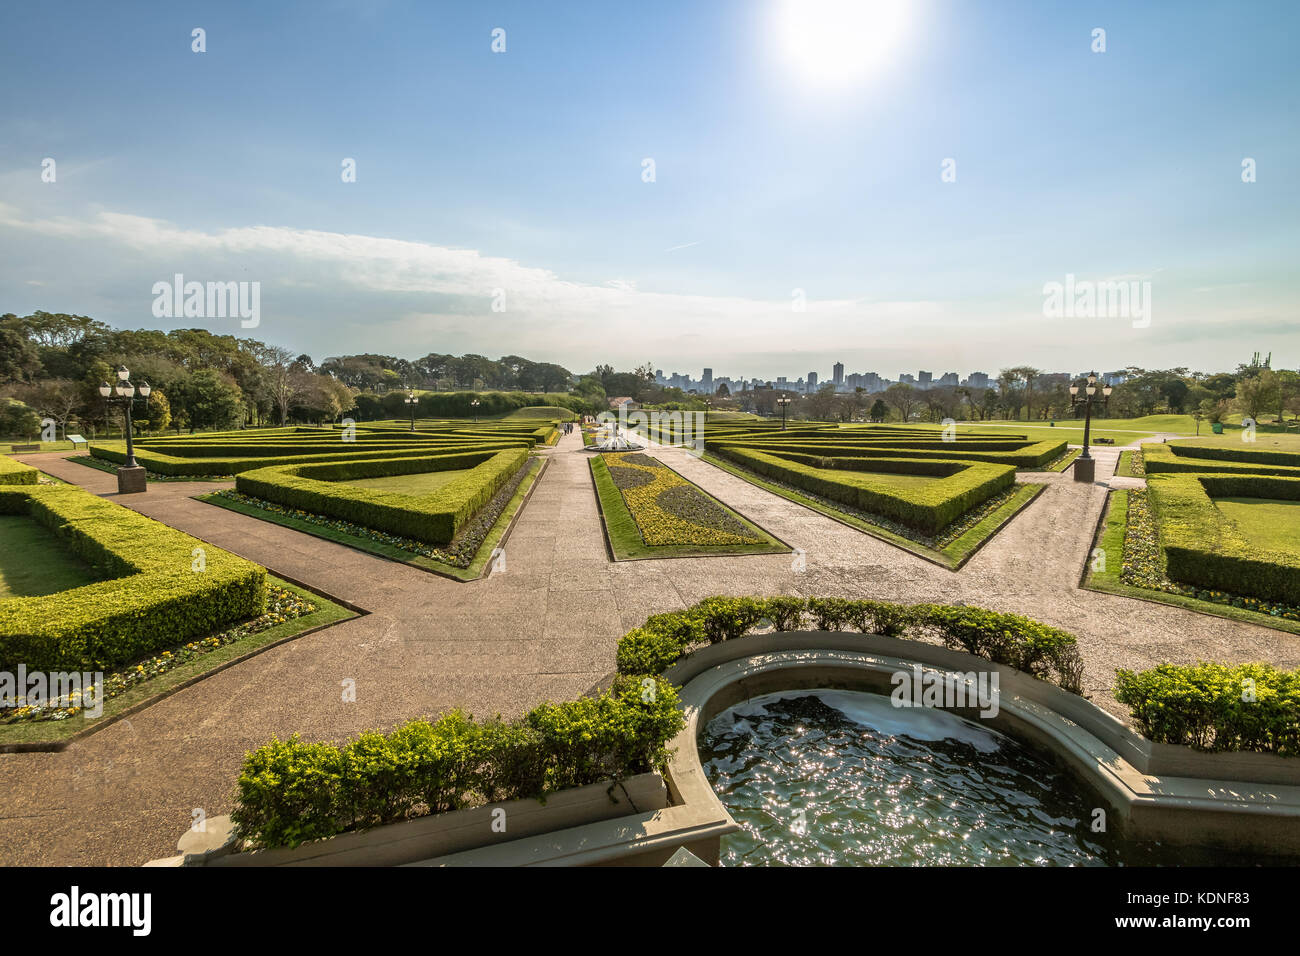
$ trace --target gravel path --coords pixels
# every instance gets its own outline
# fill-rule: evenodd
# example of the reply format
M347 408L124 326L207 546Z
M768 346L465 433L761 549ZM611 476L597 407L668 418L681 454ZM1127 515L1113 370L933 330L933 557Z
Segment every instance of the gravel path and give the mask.
M22 456L46 471L367 609L371 613L278 647L211 677L57 754L0 754L0 864L135 864L171 854L195 807L211 815L227 812L243 753L275 735L339 740L357 732L460 706L478 714L516 714L544 699L564 699L585 693L610 679L618 637L652 613L683 607L711 594L796 594L972 603L1034 617L1078 634L1086 664L1086 690L1101 707L1123 714L1108 692L1115 666L1144 667L1165 660L1264 660L1300 667L1300 637L1141 601L1081 591L1077 586L1120 449L1096 448L1098 485L1077 485L1069 474L1036 477L1049 487L956 574L807 509L792 504L674 448L653 450L683 475L805 554L806 571L796 571L790 554L610 562L579 431L545 452L552 460L505 546L507 571L464 585L193 500L191 496L230 484L154 482L146 494L116 498L114 476L63 460L67 453ZM342 681L356 680L356 703L342 701Z

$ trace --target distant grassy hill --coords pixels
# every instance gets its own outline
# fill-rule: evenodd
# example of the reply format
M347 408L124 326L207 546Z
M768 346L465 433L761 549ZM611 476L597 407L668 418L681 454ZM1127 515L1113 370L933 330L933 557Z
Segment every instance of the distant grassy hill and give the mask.
M530 406L518 409L499 420L506 421L531 420L570 421L577 419L575 413L567 409L554 406Z

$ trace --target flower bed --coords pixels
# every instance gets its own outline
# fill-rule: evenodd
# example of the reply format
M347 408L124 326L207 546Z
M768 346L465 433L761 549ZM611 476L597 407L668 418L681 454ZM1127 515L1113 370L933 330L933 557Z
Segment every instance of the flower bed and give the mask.
M644 543L651 546L761 544L763 539L751 531L748 525L694 485L655 459L640 453L608 453L601 455L639 530Z

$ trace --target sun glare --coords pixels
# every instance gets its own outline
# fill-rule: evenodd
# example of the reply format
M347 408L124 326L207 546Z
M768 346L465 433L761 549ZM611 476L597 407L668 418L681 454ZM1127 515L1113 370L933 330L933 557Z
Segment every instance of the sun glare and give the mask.
M856 86L891 62L906 32L916 0L776 0L771 21L772 40L778 56L804 85L829 90Z

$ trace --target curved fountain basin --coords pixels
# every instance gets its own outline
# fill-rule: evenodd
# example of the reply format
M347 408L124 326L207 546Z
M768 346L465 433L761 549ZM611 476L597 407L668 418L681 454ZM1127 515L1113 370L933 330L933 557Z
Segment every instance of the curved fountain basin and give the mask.
M953 674L997 671L1001 689L997 716L982 720L971 708L957 713L1050 755L1095 792L1107 811L1107 827L1125 839L1177 846L1223 846L1233 850L1271 856L1300 854L1300 762L1265 754L1243 753L1211 754L1147 741L1089 702L1049 684L974 656L915 641L854 633L794 632L752 636L700 649L664 674L680 686L688 724L671 745L677 750L668 771L674 800L732 819L713 790L701 763L697 742L704 727L717 714L734 704L772 692L832 688L890 694L892 674L919 665L925 670Z

